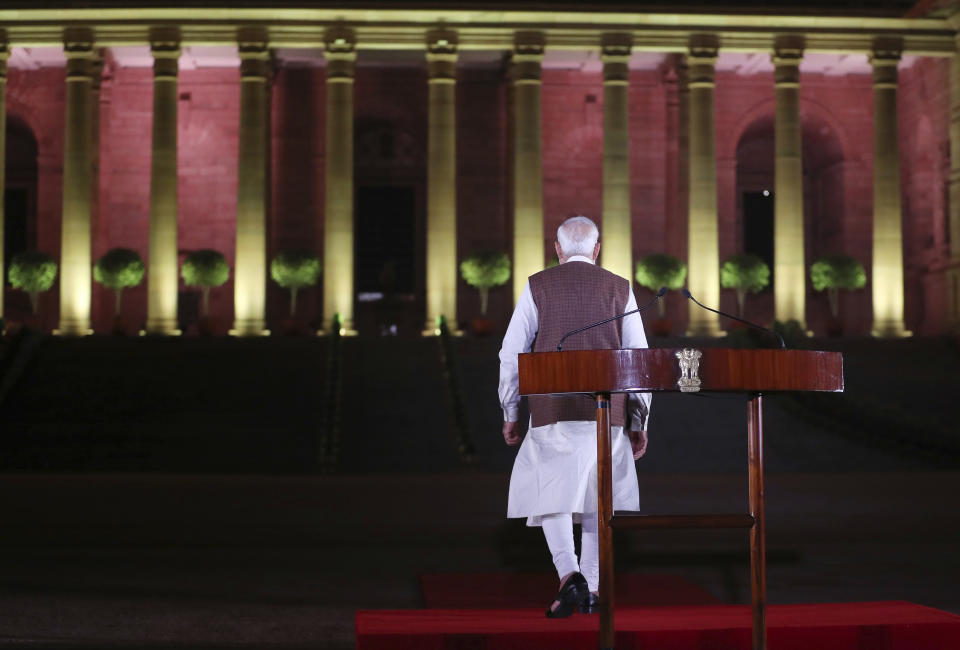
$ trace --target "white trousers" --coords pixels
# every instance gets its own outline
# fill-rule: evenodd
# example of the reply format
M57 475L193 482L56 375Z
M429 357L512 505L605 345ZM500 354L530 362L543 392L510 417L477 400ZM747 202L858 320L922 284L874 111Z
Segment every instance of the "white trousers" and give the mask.
M585 576L590 591L594 592L598 591L599 585L598 520L598 513L583 513L581 527L581 555L579 564L576 557L573 533L572 514L554 514L542 516L541 525L559 578L578 571Z

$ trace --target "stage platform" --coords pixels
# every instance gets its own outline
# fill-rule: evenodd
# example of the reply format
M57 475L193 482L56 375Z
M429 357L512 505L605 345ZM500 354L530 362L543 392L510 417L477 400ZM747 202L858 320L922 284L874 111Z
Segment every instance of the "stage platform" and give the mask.
M597 647L598 617L578 614L564 620L545 619L542 607L517 609L453 609L358 611L355 620L357 650L591 650ZM771 605L768 610L768 646L775 650L941 650L960 647L960 616L905 601L829 604ZM700 650L749 650L751 645L751 618L749 605L708 605L660 607L618 607L615 620L617 649Z
M515 609L545 607L557 587L557 576L551 573L508 573L468 574L450 573L421 575L420 582L425 608L432 609ZM721 604L720 600L698 585L680 576L669 574L628 574L616 575L615 587L618 606L635 607Z

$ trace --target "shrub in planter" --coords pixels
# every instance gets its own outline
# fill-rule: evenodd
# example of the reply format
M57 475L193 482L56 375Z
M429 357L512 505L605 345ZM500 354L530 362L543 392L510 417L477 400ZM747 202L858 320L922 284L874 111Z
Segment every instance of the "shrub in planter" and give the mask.
M139 254L134 250L123 248L114 248L105 253L94 265L93 274L96 281L115 292L114 324L113 328L115 333L123 332L124 328L121 318L123 289L137 286L142 282L145 272L145 265Z
M811 264L810 271L811 284L816 291L826 291L828 299L832 321L829 334L839 336L842 332L842 325L840 321L840 290L846 290L851 291L863 288L866 283L866 275L863 265L854 257L843 254L821 256Z
M39 307L39 295L51 288L57 275L58 266L53 257L48 254L37 251L27 251L18 254L12 258L8 272L8 280L12 286L29 294L32 313L36 317Z
M493 325L486 317L488 305L489 289L504 285L509 280L511 271L509 256L505 253L494 251L478 251L466 257L460 264L461 275L468 284L478 289L480 296L481 318L474 320L474 330L478 333L487 333Z
M637 283L656 292L663 287L672 290L683 288L688 268L681 260L669 254L661 253L647 255L640 259L636 265L635 278ZM653 325L653 333L660 336L669 336L671 329L671 323L666 319L665 304L666 296L657 302L658 318Z
M297 297L300 290L315 286L318 282L322 271L321 262L317 254L309 250L289 250L281 252L272 260L270 270L272 279L280 286L290 291L290 305L289 320L286 325L287 331L298 331L304 328L296 320Z
M736 290L739 317L744 318L745 302L748 293L757 293L770 284L770 270L768 265L758 256L750 254L737 254L728 259L721 267L721 287Z
M213 326L209 314L209 295L212 288L222 286L229 278L229 267L224 256L219 251L208 249L200 249L189 254L182 264L181 275L187 286L198 286L201 290L201 316L199 325L201 333L208 334L213 332Z

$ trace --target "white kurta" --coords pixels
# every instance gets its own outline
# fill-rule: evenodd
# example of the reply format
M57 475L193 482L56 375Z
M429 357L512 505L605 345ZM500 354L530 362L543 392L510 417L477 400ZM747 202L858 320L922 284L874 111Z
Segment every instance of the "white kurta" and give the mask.
M579 523L582 513L597 513L597 440L596 421L566 421L529 429L516 457L510 481L507 517L512 518L527 517L527 526L539 526L542 515L572 512L574 521ZM613 505L615 510L639 510L639 494L635 465L629 440L622 427L612 427L612 445Z
M597 509L597 486L596 423L592 421L565 421L529 429L516 458L511 477L507 510L509 519L526 517L528 526L539 526L542 515L569 513L579 522L583 513L595 513ZM517 380L517 354L529 351L539 328L537 310L528 283L519 300L504 339L500 355L501 361L499 395L505 421L517 421L519 398ZM612 427L613 487L614 510L638 510L639 494L635 467L629 440L622 427ZM647 343L641 320L638 314L625 317L622 322L621 339L624 348L647 348ZM635 413L642 411L647 415L642 421L631 417L631 429L642 430L646 428L650 404L650 393L629 395L628 412ZM636 300L631 289L624 312L636 309ZM567 261L593 262L587 257L574 256Z

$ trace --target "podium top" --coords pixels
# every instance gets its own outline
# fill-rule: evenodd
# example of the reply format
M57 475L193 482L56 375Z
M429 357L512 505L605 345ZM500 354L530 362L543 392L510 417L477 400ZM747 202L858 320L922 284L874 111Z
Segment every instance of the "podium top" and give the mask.
M652 349L614 349L528 353L519 355L519 391L521 395L606 392L617 393L647 391L712 392L844 391L842 355L838 352L799 350L702 348L698 349L656 348Z

